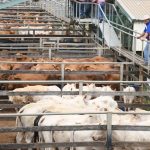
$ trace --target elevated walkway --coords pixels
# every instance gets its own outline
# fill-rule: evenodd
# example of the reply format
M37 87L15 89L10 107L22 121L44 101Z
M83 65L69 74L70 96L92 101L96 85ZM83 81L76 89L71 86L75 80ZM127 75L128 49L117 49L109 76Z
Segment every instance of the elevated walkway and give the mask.
M147 70L147 71L149 75L150 67L150 61L147 67L144 64L143 53L141 54L140 55L138 51L136 51L136 45L137 43L141 43L142 46L143 44L143 48L144 50L144 46L147 41L142 41L137 39L138 33L130 29L125 27L123 21L119 15L114 5L112 4L106 3L104 11L99 5L90 3L91 5L91 10L97 10L95 12L93 12L91 11L91 15L90 18L86 18L82 19L81 18L79 14L81 14L81 5L83 5L84 4L86 8L87 3L83 3L81 2L75 1L75 6L71 6L76 8L76 12L74 12L74 9L72 9L73 11L71 15L72 19L78 22L78 24L93 24L98 27L97 28L97 34L99 31L100 30L102 34L100 38L105 40L103 45L107 45L110 48L114 50L120 54L118 55L121 55L125 57L131 61L132 62L142 67ZM99 15L99 11L98 10L100 10L101 11L103 15L103 19L102 23L99 23L99 21L97 15ZM78 14L76 13L77 11L78 13Z

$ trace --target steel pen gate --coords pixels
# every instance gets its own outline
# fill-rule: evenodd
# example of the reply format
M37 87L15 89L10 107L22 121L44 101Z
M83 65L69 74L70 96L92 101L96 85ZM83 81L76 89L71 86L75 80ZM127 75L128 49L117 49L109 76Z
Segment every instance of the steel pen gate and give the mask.
M10 128L6 127L4 128L0 128L0 133L11 132L16 132L35 131L71 131L76 132L74 131L91 130L105 130L106 132L106 139L105 141L87 142L77 142L71 141L73 142L53 143L38 143L20 144L10 143L4 144L0 144L0 149L12 149L23 148L21 149L28 148L36 148L57 147L82 147L86 146L86 147L90 146L99 147L104 147L108 150L110 150L114 147L120 147L124 144L130 144L133 146L134 146L150 147L150 143L148 142L129 142L131 141L123 142L125 141L120 142L112 141L112 138L113 130L117 130L136 131L150 131L150 127L148 126L141 126L121 125L112 125L112 115L115 114L124 115L129 114L133 114L128 112L120 113L114 113L110 112L104 113L105 112L99 113L83 113L79 112L81 113L44 113L44 115L81 115L88 114L92 115L97 114L106 114L107 116L107 124L105 125L88 125L68 126L54 126L34 127L18 127ZM1 113L0 118L14 117L19 116L25 116L27 115L25 113L24 115L18 114L2 114ZM41 114L28 114L27 116L34 116L43 115L43 113ZM134 113L136 116L136 114L145 115L150 115L150 113Z

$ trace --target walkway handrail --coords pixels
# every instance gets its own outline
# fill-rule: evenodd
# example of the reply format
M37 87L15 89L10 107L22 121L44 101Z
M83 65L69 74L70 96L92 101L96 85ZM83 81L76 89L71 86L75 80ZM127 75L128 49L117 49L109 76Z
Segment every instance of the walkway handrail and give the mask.
M137 42L141 46L139 50L142 51L143 51L145 42L150 42L150 41L142 40L137 41L137 35L140 35L137 32L124 26L122 21L113 4L110 4L106 3L106 8L107 6L110 8L109 13L110 17L109 15L108 17L105 11L106 10L103 10L100 4L98 4L90 2L80 2L76 0L70 1L72 0L64 0L64 2L60 1L53 0L47 1L45 0L45 2L48 7L51 6L51 8L48 8L45 6L46 9L55 16L60 19L63 20L71 18L76 21L80 24L90 23L94 23L95 25L99 27L99 21L98 17L100 12L102 13L103 17L103 29L106 22L108 24L109 31L109 29L115 30L114 32L116 32L116 35L121 44L115 47L114 46L111 48L119 48L120 53L121 52L123 47L128 50L134 52L129 54L131 55L130 58L131 56L134 63L135 61L135 55L137 55L142 58L141 59L142 61L143 55L141 57L137 52ZM80 17L81 11L81 7L85 9L86 5L87 6L90 5L91 5L91 17L87 19L86 17L85 20L86 21ZM118 24L118 23L113 21L115 16L111 16L111 12L115 12L119 19L119 21L123 24ZM71 16L65 16L66 11L67 10L68 14L70 9L71 14L72 12ZM62 11L64 11L65 12L63 15ZM60 6L61 7L63 8L60 9ZM102 35L102 39L104 38ZM105 45L109 44L107 43L108 44L103 44ZM81 6L85 5L84 6L84 7Z
M115 5L113 4L111 4L113 7L115 11L116 12L119 19L123 26L124 24L121 18L120 19L120 15L119 15L117 10L116 9Z
M110 23L118 26L125 29L137 34L141 34L140 33L125 26L118 24L114 22L110 21Z
M66 0L62 1L52 0L49 1L45 0L40 0L39 3L40 6L47 11L56 17L64 21L69 22L70 22L70 17L69 19L66 15L66 8L67 10L66 4L67 4Z

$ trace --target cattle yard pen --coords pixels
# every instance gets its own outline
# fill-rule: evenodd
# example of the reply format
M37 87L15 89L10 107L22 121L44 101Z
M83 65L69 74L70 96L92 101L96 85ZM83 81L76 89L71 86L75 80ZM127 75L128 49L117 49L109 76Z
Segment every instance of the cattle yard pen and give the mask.
M34 131L50 131L48 130L55 131L73 131L71 132L86 130L107 130L107 134L106 138L107 139L102 142L74 142L72 138L72 142L68 143L39 143L21 144L10 143L4 144L0 144L0 149L4 149L23 148L34 148L53 147L61 147L65 146L72 147L94 146L102 147L107 146L105 147L109 150L112 149L112 145L114 147L119 147L121 146L123 141L121 142L112 142L112 130L122 130L141 131L150 131L150 128L147 126L120 126L112 125L111 120L112 122L112 115L116 113L114 113L110 112L106 113L103 112L98 114L105 114L107 115L107 125L90 125L84 126L80 125L76 126L52 126L46 127L48 126L42 127L29 127L17 128L13 127L9 128L1 128L0 131L1 133L10 132L15 132ZM124 143L129 144L131 144L136 146L149 147L150 145L150 143L148 142L131 142L129 141ZM82 115L86 113L84 113L45 113L45 115ZM0 118L14 117L19 116L24 116L20 114L2 114L1 116L0 114ZM44 114L29 114L25 116L37 116L42 115ZM150 115L150 113L134 113L136 116L136 114L145 115ZM132 114L128 112L124 112L125 113L117 113L119 115ZM96 114L98 113L90 113L90 112L86 114Z
M16 113L16 109L21 108L25 104L13 104L8 100L8 96L25 95L31 96L36 95L90 95L94 97L99 96L115 96L120 109L122 107L142 108L149 111L150 105L149 101L150 95L150 81L145 81L149 76L149 68L148 70L139 66L127 58L126 55L120 56L119 52L115 52L100 39L97 33L93 33L90 28L85 25L70 23L61 20L62 18L58 19L56 16L38 7L37 3L32 3L36 5L33 7L31 2L16 7L0 10L0 56L3 60L0 60L0 74L3 78L0 79L0 133L1 137L0 144L0 150L11 149L15 150L20 148L23 149L36 149L54 147L70 147L72 150L76 147L100 147L109 150L113 149L115 147L122 147L123 144L130 145L137 147L144 147L148 150L150 149L150 142L113 141L113 131L119 130L124 131L145 131L150 132L150 126L122 125L112 125L113 116L116 114L123 116L129 114L149 116L149 112L144 113L132 112L120 112L122 113L114 112L90 112L85 113L81 112L69 113L44 113L46 115L82 115L86 114L93 115L106 115L107 120L106 124L78 125L49 126L19 127L15 127L15 121L17 116L41 116L43 113L31 114L22 114ZM73 136L76 131L92 131L90 130L100 131L106 134L106 138L101 141L77 141L73 138L68 142L57 142L41 143L37 142L19 144L15 142L16 132L39 131L70 131ZM44 92L46 91L34 92L29 91L23 92L16 92L8 89L8 85L24 85L22 84L31 85L56 85L60 87L61 91L52 91ZM28 70L21 67L13 70L3 68L3 65L33 65L42 64L43 66L46 64L58 66L59 70ZM17 75L15 74L32 75L34 76L39 75L52 75L57 76L57 79L41 80L20 80L7 78L10 76ZM119 74L119 80L115 81L110 80L86 80L82 79L74 80L68 80L68 76L73 75L81 77L88 76L99 76L112 75L115 74ZM101 92L89 91L84 91L83 86L87 84L94 84L98 86L111 85L117 85L118 89L112 92L105 91ZM102 70L73 70L72 65L107 65L114 66L114 69ZM112 60L111 62L80 62L77 60L84 58L92 58L96 56L102 56ZM122 96L129 95L136 96L139 101L132 104L123 104ZM78 85L78 91L62 91L63 86L68 83L73 83ZM123 87L130 85L140 88L135 92L123 92ZM59 58L68 59L76 58L76 62L64 62L59 60ZM20 61L24 57L30 58L33 61ZM72 70L70 70L66 67L70 65ZM40 58L44 59L42 61L38 60ZM53 60L58 59L57 63ZM14 59L19 61L12 61Z

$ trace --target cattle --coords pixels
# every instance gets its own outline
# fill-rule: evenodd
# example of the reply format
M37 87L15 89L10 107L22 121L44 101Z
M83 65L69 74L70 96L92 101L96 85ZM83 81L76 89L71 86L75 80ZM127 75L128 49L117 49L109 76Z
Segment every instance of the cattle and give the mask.
M27 95L23 96L21 95L17 95L15 96L9 96L9 101L10 101L16 104L26 104L32 102L36 102L43 99L51 97L53 95L43 95L39 96L33 95ZM54 91L59 92L61 91L60 88L55 85L51 86L47 86L38 85L34 86L28 86L21 88L17 88L12 92L32 92L49 91ZM102 95L98 93L99 92L113 92L113 91L110 86L96 87L95 84L87 84L89 85L84 85L82 90L86 92L90 91L91 92L97 92L97 94L96 97ZM67 84L62 88L62 92L72 92L78 91L79 93L79 89L76 84L72 83L73 84ZM62 98L69 98L71 99L77 97L77 96L71 93L68 94L70 95L65 95L65 93L62 96ZM90 98L93 97L95 96L90 96ZM114 98L113 95L112 98Z
M49 126L68 125L78 125L97 124L100 122L100 118L99 116L91 115L87 115L65 116L61 115L61 117L59 116L50 116L44 115L39 121L38 127L39 126ZM92 141L93 139L94 134L95 136L95 131L74 131L74 133L73 133L70 131L66 132L60 131L49 132L43 131L45 132L40 132L41 139L43 138L42 142L43 141L46 142L51 141L49 142L53 142L52 138L56 142L71 142L76 141L74 142ZM107 97L101 97L99 100L98 105L100 107L94 107L96 108L92 109L92 106L98 106L92 103L90 103L86 106L86 110L90 111L95 110L93 111L98 111L102 109L107 108L108 111L113 110L113 106L112 108L109 106L110 102L108 96L106 100L105 98ZM77 148L75 149L82 150L87 149L89 148ZM68 112L70 112L74 111L73 107L71 110L69 107ZM99 148L93 147L92 148L97 150ZM56 110L62 112L61 110L65 110L63 109ZM116 109L117 104L114 108ZM63 138L62 140L62 136L63 134ZM64 149L66 148L62 148L62 150ZM83 107L82 110L84 110ZM90 146L89 150L91 148ZM90 100L93 101L95 100ZM66 110L65 111L66 113Z
M15 34L15 31L11 30L11 27L9 26L3 26L3 30L0 30L0 35L6 35Z
M26 105L20 109L18 113L22 114L26 115L25 114L47 112L70 112L90 112L88 111L98 112L104 107L110 110L116 109L118 107L117 104L112 98L108 97L100 97L94 100L90 100L85 103L84 98L85 100L86 96L81 96L79 95L72 99L71 99L68 97L64 99L65 98L57 97L52 97L52 98L39 101L36 103L31 103ZM36 116L19 116L21 117L17 117L16 124L19 127L33 126ZM29 132L25 133L18 133L16 139L17 143L19 143L24 139L28 143L30 143L32 141L33 137L33 133ZM58 116L58 119L60 119L63 117ZM91 103L91 101L95 101L95 103ZM57 120L55 115L55 121ZM55 124L53 123L51 119L51 123ZM46 132L45 130L44 134ZM78 119L77 121L79 121ZM100 120L100 117L99 118ZM48 133L49 135L49 132Z
M112 133L112 140L118 142L150 142L150 132L148 131L143 131L125 130L113 130ZM133 114L120 115L122 114L114 114L112 117L112 125L121 125L138 126L150 126L150 121L148 120L149 116L145 115ZM142 147L134 145L132 145L132 143L129 145L125 143L122 143L121 149L120 147L113 147L113 149L118 150L122 149L129 150L138 150L136 149L144 150L148 150L150 149L146 147L145 148L143 144ZM106 132L104 131L98 131L100 132L96 133L95 132L94 139L101 140L99 139L104 138L104 134L106 139ZM101 125L106 125L107 123L107 119L106 115L101 115ZM136 109L136 111L132 111L132 113L137 112L144 112L148 113L148 111L145 111L140 109ZM112 111L115 112L122 112L121 110L117 109L116 109ZM103 111L107 111L106 107L105 109L104 107Z
M125 94L123 97L123 100L125 104L132 104L135 98L136 97L129 94ZM135 88L130 86L128 86L122 90L124 91L122 92L136 92ZM128 110L130 110L129 106L127 109Z
M34 95L33 96L27 95L23 95L25 96L19 95L15 95L17 96L9 96L9 101L13 102L15 104L28 104L28 103L40 101L42 99L52 98L50 97L53 95L38 95L40 96ZM55 86L47 86L38 85L34 86L29 86L22 88L18 88L12 91L15 92L39 92L44 91L42 92L46 91L44 92L49 91L54 91L58 92L56 91L60 92L61 91L58 87L54 85Z
M53 140L56 142L82 142L87 141L85 142L91 141L89 142L93 141L93 138L92 138L95 133L95 131L59 131L52 131L54 132L48 131L50 132L43 131L45 132L40 132L40 139L42 139L42 141L46 143L49 142L53 142ZM93 115L73 115L67 116L62 115L61 117L59 116L46 116L46 115L42 117L41 118L39 121L38 126L60 126L67 125L65 126L78 125L89 125L89 124L93 125L98 124L97 122L97 118ZM80 149L78 146L77 150L82 150L86 149L87 150L87 148L80 147ZM89 147L92 148L93 150L97 150L100 148L96 147ZM68 148L69 147L63 147L65 148L60 148L58 149L64 150ZM49 150L53 149L54 148L49 148Z
M18 28L13 27L13 29L19 29L18 34L21 35L29 35L27 34L34 35L32 34L39 35L50 35L51 33L52 32L48 30L53 28L49 26L30 26L26 27L22 26L20 27L16 27Z
M20 81L21 80L26 81L37 80L38 82L39 79L45 81L45 80L49 80L49 75L45 74L46 75L42 74L35 74L37 75L33 74L17 74L15 75L10 75L8 78L8 80L15 80L13 81L17 80ZM7 88L8 90L12 90L18 88L24 87L28 85L31 85L29 84L25 84L27 83L21 84L16 85L18 84L10 84L12 83L8 84Z
M64 75L64 80L86 80L101 81L108 80L106 81L120 80L120 75L118 74L113 74L108 72L110 71L114 71L114 68L116 71L116 68L110 64L65 64L65 73L67 70L67 74ZM13 62L34 62L38 61L45 62L45 61L50 62L54 62L54 64L40 64L20 63L14 64L16 63L11 64L9 69L14 70L25 70L44 71L49 71L47 70L54 71L61 71L61 65L59 64L55 64L55 62L100 62L100 60L107 60L107 59L102 57L75 59L59 59L59 58L51 60L49 59L41 59L29 58L26 56L19 53L15 55L18 57L14 59L13 58ZM56 74L52 73L53 74L44 74L40 73L34 74L20 73L9 75L7 76L7 80L54 80L60 80L61 78L61 74L57 72ZM8 90L12 90L16 88L23 87L29 84L18 84L12 85L14 84L9 84L7 87ZM69 71L85 71L92 72L90 73L86 73L83 75L78 74L74 73L69 74ZM119 85L117 84L108 84L111 85L111 88L114 89L118 90L119 89ZM99 74L100 73L92 73L94 71L99 71L103 72ZM101 86L102 86L102 84L98 85Z

